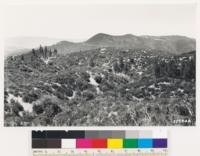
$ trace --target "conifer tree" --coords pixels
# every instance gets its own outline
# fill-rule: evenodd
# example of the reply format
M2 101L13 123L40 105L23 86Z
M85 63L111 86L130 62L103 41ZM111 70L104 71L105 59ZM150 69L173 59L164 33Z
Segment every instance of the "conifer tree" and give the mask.
M48 49L47 51L47 46L45 46L44 51L44 58L47 59L48 55L47 57Z

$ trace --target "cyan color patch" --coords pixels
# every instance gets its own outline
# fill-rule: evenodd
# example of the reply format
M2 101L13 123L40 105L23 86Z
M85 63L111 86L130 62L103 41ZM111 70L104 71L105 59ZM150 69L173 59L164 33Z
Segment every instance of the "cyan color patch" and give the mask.
M138 139L138 148L153 148L153 139Z

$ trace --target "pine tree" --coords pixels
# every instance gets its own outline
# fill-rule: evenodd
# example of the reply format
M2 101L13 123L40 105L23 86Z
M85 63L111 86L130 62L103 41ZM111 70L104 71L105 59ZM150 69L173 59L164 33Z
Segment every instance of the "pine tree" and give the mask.
M54 55L57 55L57 49L54 49Z
M48 55L47 57L48 49L47 51L47 46L45 46L44 51L44 58L47 59Z
M92 57L89 61L89 65L90 67L94 67L95 66L94 59Z
M33 47L32 52L33 56L36 56L36 52L34 48Z
M129 62L128 62L124 64L124 71L126 75L130 70L131 66Z
M49 54L50 58L52 56L52 52L50 48L49 50Z
M22 61L24 61L24 55L22 55L21 58Z
M120 72L120 68L117 62L114 62L113 64L113 68L114 72Z
M154 69L155 75L156 77L160 77L161 75L161 71L159 63L156 62L154 65Z
M42 55L44 55L44 51L42 45L40 45L39 50L40 55L44 56Z
M119 60L119 63L120 71L123 71L124 67L124 60L122 56Z

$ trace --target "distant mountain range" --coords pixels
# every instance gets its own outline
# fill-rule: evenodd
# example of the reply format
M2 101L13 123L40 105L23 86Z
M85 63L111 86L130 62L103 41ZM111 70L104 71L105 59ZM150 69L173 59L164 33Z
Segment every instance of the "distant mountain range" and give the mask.
M63 54L80 51L88 50L105 47L113 47L123 49L151 49L161 51L166 51L173 54L180 54L191 51L196 49L196 43L195 39L190 38L183 36L137 36L130 34L123 35L119 36L115 36L101 33L95 35L86 41L77 43L65 41L58 42L57 44L50 46L51 49L55 48L59 51L57 52Z
M187 38L189 37L175 35L169 36L136 36L131 34L121 35L116 36L102 33L100 33L95 35L87 40L83 42L78 42L62 41L58 41L58 39L51 40L47 42L42 41L41 39L37 41L39 47L39 43L47 46L51 49L57 49L59 54L67 54L69 53L82 51L89 50L106 47L112 47L125 50L130 49L148 49L167 52L173 54L180 54L192 51L196 49L196 40L192 38ZM34 43L30 40L24 40L26 44L29 41L36 44L36 40L34 38ZM31 47L32 44L27 44L30 45L28 48L34 48L37 46L36 45ZM19 44L23 46L23 41L22 40ZM27 47L27 45L22 51L24 52ZM17 51L20 52L19 48Z

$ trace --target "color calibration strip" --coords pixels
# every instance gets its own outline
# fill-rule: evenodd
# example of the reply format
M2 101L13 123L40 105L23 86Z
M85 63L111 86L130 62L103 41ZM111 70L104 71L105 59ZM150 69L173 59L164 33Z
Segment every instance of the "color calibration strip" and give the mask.
M153 148L157 149L161 148L163 149L167 148L167 131L158 130L156 131L32 131L32 148L35 149L90 149L133 149L137 148L144 149Z

